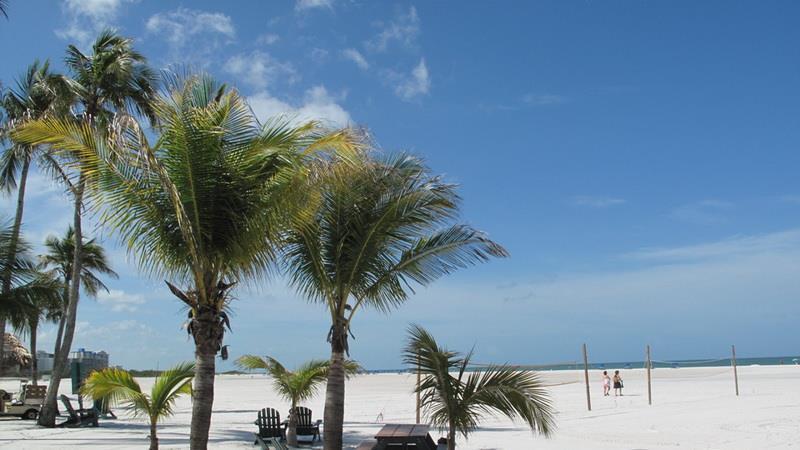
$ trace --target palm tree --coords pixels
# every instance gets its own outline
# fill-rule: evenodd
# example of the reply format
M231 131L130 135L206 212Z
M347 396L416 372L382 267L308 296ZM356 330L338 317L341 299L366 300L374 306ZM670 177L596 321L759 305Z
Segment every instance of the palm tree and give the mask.
M17 88L9 90L4 94L0 103L6 112L6 120L3 127L3 134L9 133L14 127L29 121L51 116L63 115L69 109L70 97L61 76L49 71L49 61L40 64L38 60L29 66L24 75L17 80ZM20 235L23 216L27 179L31 163L35 157L42 169L52 172L58 170L53 160L40 146L19 144L12 141L10 145L0 157L0 190L7 192L17 189L17 202L8 254L1 255L9 262L15 257L16 245ZM3 272L0 276L1 291L6 292L11 288L10 272ZM5 318L0 317L0 337L5 331ZM0 359L0 372L2 372L2 359Z
M156 76L147 65L145 57L133 49L132 40L118 35L114 31L104 30L92 45L92 54L86 55L73 45L68 46L65 64L72 75L64 80L77 101L81 116L75 119L54 119L48 123L70 127L75 125L82 130L84 138L89 136L96 141L113 139L115 122L133 120L128 113L138 113L152 119L153 111L151 103L156 90ZM72 175L63 179L73 197L74 203L73 224L76 244L62 344L55 355L53 371L45 401L38 420L39 425L55 427L56 401L57 389L70 351L75 329L80 287L82 230L81 226L84 200L87 186L91 186L97 173L82 153L83 148L71 139L52 146L65 167L72 170ZM53 144L44 134L26 132L27 124L11 136L18 142L30 145Z
M68 302L68 287L71 283L72 269L75 248L74 231L70 225L63 237L48 236L45 241L46 253L39 256L40 262L51 275L61 282L64 290L59 307L51 310L51 318L59 322L54 353L61 348L66 317L66 309ZM116 279L118 275L111 267L103 247L92 239L83 241L81 256L81 284L84 290L89 296L94 297L102 290L108 292L108 288L98 276L103 275Z
M132 410L133 414L147 416L150 423L150 450L157 450L159 446L157 435L157 422L173 414L175 401L180 395L192 393L191 384L194 373L194 367L192 363L183 363L161 373L155 380L149 396L142 392L140 385L128 371L118 368L108 368L93 372L86 380L81 390L82 394L92 397L96 400L107 399L112 402L125 404Z
M62 308L61 294L62 290L62 285L47 273L42 272L36 275L36 283L46 289L44 295L37 296L30 298L31 306L24 315L10 318L13 327L24 334L28 334L30 338L30 350L31 354L30 377L32 385L38 385L38 379L39 375L38 370L37 347L38 329L39 325L43 320L50 321L57 321L60 315Z
M8 18L7 12L8 6L8 0L0 0L0 14L1 14L6 18Z
M267 374L272 378L275 390L284 398L290 401L291 405L287 430L287 436L288 446L298 446L296 431L297 423L296 408L299 402L312 398L316 393L320 384L326 381L330 364L329 360L312 360L302 364L296 371L290 371L274 358L268 356L262 357L255 355L244 355L237 360L237 366L244 369L265 369ZM344 364L346 376L351 376L359 372L361 368L357 362L347 359Z
M215 356L222 351L225 330L230 324L227 310L232 299L231 290L237 282L258 279L266 275L274 259L276 241L299 180L305 172L305 164L323 150L354 154L360 147L360 135L349 130L330 131L313 122L297 126L284 119L276 119L261 127L242 96L206 76L169 77L165 93L153 103L158 125L153 132L157 139L152 146L136 121L123 121L112 139L98 139L93 130L85 125L55 120L43 120L25 127L28 135L59 148L70 148L81 152L85 164L95 167L105 211L100 218L119 234L146 273L170 278L169 289L189 310L187 330L195 342L195 377L190 446L194 449L206 449L214 394Z
M14 236L13 225L7 225L0 226L0 254L8 254L10 246L14 246L15 257L9 264L6 258L0 259L0 269L5 273L10 273L11 284L9 289L0 295L0 315L8 319L13 327L19 330L31 332L31 349L33 353L32 376L36 375L35 369L36 365L35 355L36 349L36 326L39 322L35 319L50 306L58 302L61 290L58 282L46 274L41 272L30 256L30 247L24 239Z
M407 300L410 282L425 285L448 273L496 257L507 256L506 251L482 233L465 225L451 224L458 211L458 197L453 186L432 175L419 159L403 154L383 160L365 158L361 161L333 163L323 167L309 190L319 192L307 200L307 210L300 214L288 234L283 259L290 282L304 296L327 307L332 322L328 338L331 347L331 364L327 384L325 412L324 446L326 450L342 449L342 430L344 410L344 362L353 316L364 306L387 312Z
M470 433L476 430L484 414L496 412L513 419L522 418L530 428L546 436L555 429L555 411L548 394L537 374L531 371L521 371L508 365L493 365L478 371L468 372L472 353L464 355L442 348L426 330L413 324L409 330L409 340L404 352L404 363L417 367L423 376L420 384L416 390L421 396L421 406L433 424L448 431L448 450L455 450L456 432L467 438ZM453 377L451 370L458 374Z

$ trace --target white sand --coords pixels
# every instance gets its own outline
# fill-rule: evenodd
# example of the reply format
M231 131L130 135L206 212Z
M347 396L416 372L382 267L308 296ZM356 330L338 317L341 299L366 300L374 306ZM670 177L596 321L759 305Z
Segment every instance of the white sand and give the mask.
M460 449L706 449L771 449L800 447L800 367L796 366L740 367L740 397L735 397L732 373L729 368L698 368L658 369L653 372L653 406L648 406L644 371L624 370L625 397L602 397L599 372L591 372L593 412L587 412L581 371L544 372L547 384L556 384L551 390L558 412L558 429L551 439L534 436L523 426L500 418L488 418L468 441L460 440ZM414 397L411 391L414 379L411 375L382 374L360 376L348 383L345 422L346 442L354 444L375 434L382 427L375 419L383 413L383 423L411 423L414 419ZM19 449L68 448L72 447L106 449L146 448L148 431L144 420L122 417L118 420L101 421L101 428L67 429L40 429L31 422L13 419L0 421L0 447ZM251 448L256 410L269 405L285 412L289 405L277 398L265 376L218 376L209 448ZM185 399L178 404L177 414L159 427L162 449L187 448L191 404ZM321 418L324 400L321 392L308 406ZM18 382L2 380L0 388L15 390ZM149 389L152 379L142 379L142 386ZM61 392L68 392L68 382L64 382Z

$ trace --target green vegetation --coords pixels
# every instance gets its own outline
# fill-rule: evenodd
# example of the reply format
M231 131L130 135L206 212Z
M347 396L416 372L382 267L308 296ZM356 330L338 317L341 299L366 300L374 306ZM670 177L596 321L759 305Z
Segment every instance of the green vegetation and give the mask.
M157 423L164 418L173 415L175 401L180 395L192 393L191 382L194 375L194 368L192 363L184 363L163 372L156 379L149 395L143 393L138 383L130 372L117 368L110 368L93 372L87 379L82 389L82 393L97 400L108 400L113 403L120 403L128 406L134 415L142 415L148 417L150 425L150 450L156 450L160 447L157 435Z
M483 415L491 413L499 413L512 419L521 418L533 430L548 436L555 428L555 411L546 389L536 373L531 371L521 371L509 366L490 366L479 372L467 372L473 352L462 355L439 346L431 334L419 326L412 325L409 331L409 340L404 353L405 363L418 368L423 378L417 390L421 395L421 406L431 423L448 431L448 450L455 450L456 432L466 437L477 428Z
M237 360L237 366L247 369L265 369L267 374L272 378L274 388L280 395L291 403L289 419L287 427L287 441L289 446L298 446L296 433L297 421L295 409L300 402L312 398L316 393L320 384L326 381L331 361L323 360L314 360L304 363L294 371L287 370L280 362L269 356L263 357L255 355L244 355ZM357 374L361 369L357 362L347 359L344 363L345 373L347 377Z

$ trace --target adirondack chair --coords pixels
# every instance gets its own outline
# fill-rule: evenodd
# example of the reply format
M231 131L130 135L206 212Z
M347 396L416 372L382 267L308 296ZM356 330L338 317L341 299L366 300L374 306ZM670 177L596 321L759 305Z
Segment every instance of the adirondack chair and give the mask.
M259 437L263 440L267 440L271 438L285 439L285 432L286 422L281 422L279 413L275 409L269 408L264 408L258 412L257 420L253 423L258 426L258 430L254 444L259 444Z
M74 409L69 399L66 395L61 395L60 399L66 410L69 416L69 418L64 422L58 425L60 427L79 427L88 426L99 427L97 411L93 408L89 409L82 408L82 401L78 410Z
M301 447L292 447L288 446L278 438L272 438L265 440L257 436L256 441L260 446L262 450L299 450Z
M316 422L312 422L312 411L308 408L299 406L295 408L297 419L297 425L296 434L299 436L303 436L312 435L312 443L316 440L320 438L320 434L319 427L323 420L317 420Z

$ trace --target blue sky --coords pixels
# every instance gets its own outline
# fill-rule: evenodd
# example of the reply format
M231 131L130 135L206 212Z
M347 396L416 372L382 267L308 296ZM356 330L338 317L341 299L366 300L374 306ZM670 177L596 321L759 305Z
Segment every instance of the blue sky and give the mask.
M208 71L240 88L261 118L281 112L367 126L385 151L408 151L424 156L435 171L462 185L464 220L484 230L510 250L512 257L461 272L422 290L392 316L365 311L354 325L353 357L371 368L399 367L405 327L414 321L428 327L448 347L467 350L475 344L479 361L540 363L578 360L580 344L587 341L594 361L641 359L645 344L652 344L655 359L725 356L732 342L743 356L798 354L800 247L800 58L797 2L643 2L639 1L435 2L371 2L348 0L241 2L120 0L10 1L9 20L0 20L1 79L6 86L35 58L50 58L59 68L68 42L84 47L102 27L111 26L131 37L157 68L177 63ZM112 237L96 227L93 233L104 240L122 277L110 283L112 293L81 301L76 346L109 351L113 363L136 368L161 367L193 357L193 346L180 327L186 314L158 280L140 278ZM244 353L270 354L290 364L328 355L326 311L295 296L278 278L238 292L232 333L226 338L234 357ZM60 188L35 172L25 218L25 234L36 243L67 228L71 212ZM46 327L39 341L51 348L53 330ZM12 199L2 200L2 213L10 218Z

